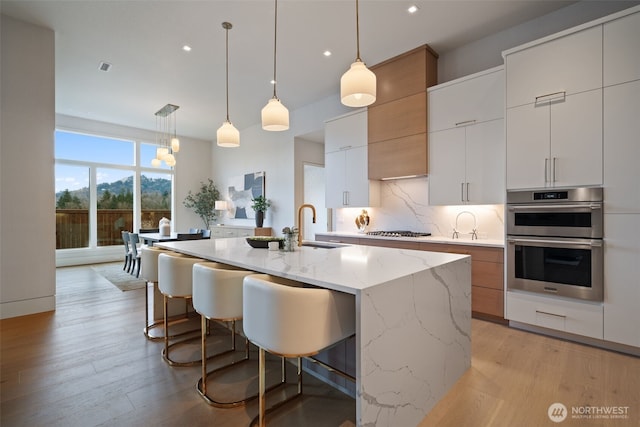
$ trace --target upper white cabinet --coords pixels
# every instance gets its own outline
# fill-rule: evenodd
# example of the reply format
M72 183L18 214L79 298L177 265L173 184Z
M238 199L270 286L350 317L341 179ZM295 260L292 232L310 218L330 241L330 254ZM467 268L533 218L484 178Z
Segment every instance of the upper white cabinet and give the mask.
M640 40L640 13L636 13L604 24L603 35L604 57L604 87L608 86L640 79L640 49L638 46L638 40Z
M604 133L605 137L604 154L604 181L605 213L633 213L640 214L640 191L638 187L640 179L640 80L604 88Z
M602 25L589 28L556 38L545 39L543 42L505 52L507 109L506 116L506 139L507 189L601 185L603 181L602 80Z
M368 180L367 135L367 110L363 109L348 114L325 122L325 150L326 208L359 207L376 206L379 202L379 182Z
M504 74L503 67L497 67L476 74L428 88L428 130L432 132L496 119L504 117Z
M597 185L602 185L603 164L602 151L602 89L598 89L560 98L557 102L549 102L525 105L507 109L506 125L507 153L507 189Z
M506 70L506 104L507 108L539 102L556 93L574 94L602 87L602 26L597 26L528 47L514 49L504 53Z
M498 204L504 203L505 186L504 181L504 168L505 158L503 108L504 92L504 73L501 66L490 70L440 85L428 88L429 134L429 205Z

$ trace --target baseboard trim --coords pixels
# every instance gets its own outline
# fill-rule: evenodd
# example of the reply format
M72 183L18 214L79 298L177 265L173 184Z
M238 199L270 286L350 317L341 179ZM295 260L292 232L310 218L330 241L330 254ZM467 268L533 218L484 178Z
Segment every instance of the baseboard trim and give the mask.
M55 295L18 301L6 302L0 304L0 319L5 319L39 313L53 311L55 310Z

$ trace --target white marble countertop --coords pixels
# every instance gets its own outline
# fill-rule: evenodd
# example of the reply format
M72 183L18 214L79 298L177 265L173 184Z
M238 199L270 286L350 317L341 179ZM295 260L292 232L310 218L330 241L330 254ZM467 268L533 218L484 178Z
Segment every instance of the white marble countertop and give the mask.
M454 239L450 237L440 236L412 237L388 237L369 235L364 233L352 232L322 232L315 235L356 238L367 239L375 239L412 242L439 243L480 246L504 248L505 244L504 240L492 239L472 239L466 235L459 238Z
M356 294L361 291L393 280L461 259L466 255L355 245L346 245L336 248L316 248L307 246L297 247L294 252L273 251L249 247L245 237L236 238L184 241L157 243L158 246L197 257L229 264L255 271L274 275L352 294Z

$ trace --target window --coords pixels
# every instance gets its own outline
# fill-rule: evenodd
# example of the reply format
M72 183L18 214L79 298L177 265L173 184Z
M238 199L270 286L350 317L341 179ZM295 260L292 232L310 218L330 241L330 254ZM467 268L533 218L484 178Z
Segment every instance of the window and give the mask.
M56 249L89 248L122 244L121 234L122 230L133 231L142 228L155 228L162 217L171 218L173 172L170 167L152 168L149 163L155 155L155 145L136 141L130 141L58 130L55 135L56 179Z

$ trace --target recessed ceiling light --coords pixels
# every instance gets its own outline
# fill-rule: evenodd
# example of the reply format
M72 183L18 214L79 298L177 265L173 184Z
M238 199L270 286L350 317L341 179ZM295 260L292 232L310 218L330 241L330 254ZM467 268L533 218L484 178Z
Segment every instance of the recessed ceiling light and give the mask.
M99 63L99 67L98 67L100 71L107 72L109 71L112 65L112 64L102 61Z
M187 51L185 52L189 52L193 49L188 45L184 45L182 48L182 50Z
M331 51L327 50L326 49L323 53L324 56L328 57L332 55Z
M416 13L419 9L416 5L412 5L406 10L411 14L412 14Z

